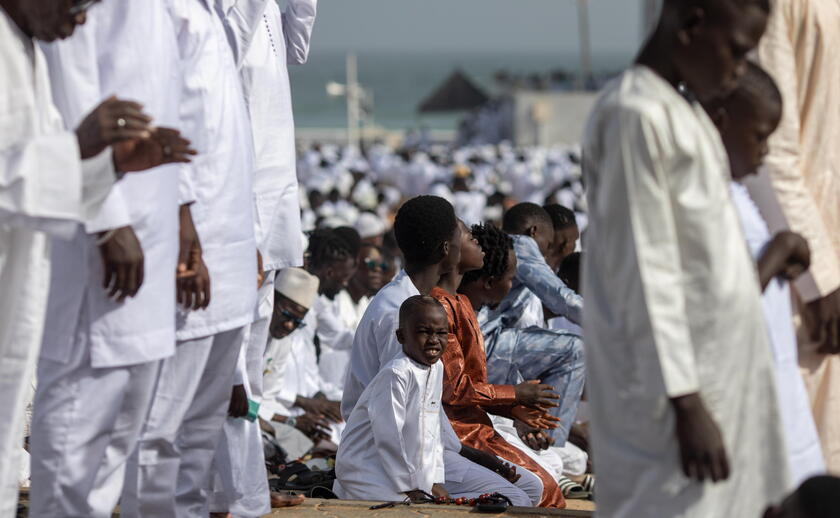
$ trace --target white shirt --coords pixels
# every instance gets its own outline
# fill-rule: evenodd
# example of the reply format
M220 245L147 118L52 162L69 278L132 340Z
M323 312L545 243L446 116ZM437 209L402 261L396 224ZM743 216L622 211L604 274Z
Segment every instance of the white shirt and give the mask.
M686 101L675 89L646 67L635 66L608 85L599 98L587 126L583 155L590 216L584 272L584 329L595 460L599 478L599 513L616 518L643 516L759 516L768 504L782 498L789 480L771 359L756 272L728 192L728 162L719 134L699 104ZM722 432L732 474L725 483L691 482L681 472L673 412L668 399L698 391Z
M211 335L242 326L252 321L256 298L256 245L252 215L255 210L253 184L254 158L250 124L232 50L229 46L221 19L204 0L172 0L172 13L182 58L185 87L181 115L184 125L182 132L190 139L199 153L190 166L183 190L196 198L191 210L211 279L211 304L204 310L177 313L177 339L187 340Z
M59 362L69 359L77 324L88 329L93 367L111 367L152 361L173 355L175 344L175 287L173 280L178 250L178 167L164 166L151 171L126 176L118 182L97 214L77 229L72 240L56 242L53 247L53 269L42 356ZM140 103L158 126L179 127L180 90L178 46L165 0L150 0L146 2L106 2L90 10L86 24L78 28L71 38L43 46L50 70L55 98L68 126L74 127L103 100L114 93ZM144 256L144 282L136 296L121 302L110 300L102 286L104 271L94 232L131 225L140 242Z
M431 493L433 483L444 483L443 447L441 441L441 405L443 366L439 361L429 367L417 363L401 353L377 374L363 393L348 419L336 459L337 495L344 499L399 501L405 498L404 492L418 489Z
M313 309L318 314L318 327L317 331L321 352L319 359L319 371L322 379L335 391L326 395L331 399L341 400L346 374L350 359L350 352L354 338L355 332L369 302L368 297L362 297L357 305L346 290L342 290L332 301L322 295L318 297Z
M401 270L395 279L380 290L370 303L356 331L352 347L350 363L346 376L341 406L342 418L348 419L352 410L365 388L377 374L381 368L398 355L402 349L396 337L396 330L398 326L399 308L406 299L419 294L419 292L411 279L405 271Z
M225 20L238 58L244 93L250 116L256 156L255 188L257 238L266 271L303 265L303 249L297 237L301 230L301 221L296 170L296 158L291 91L287 64L304 64L308 56L310 39L315 19L317 0L290 0L285 11L281 12L277 2L261 0L237 0L226 12ZM222 0L223 5L232 0Z

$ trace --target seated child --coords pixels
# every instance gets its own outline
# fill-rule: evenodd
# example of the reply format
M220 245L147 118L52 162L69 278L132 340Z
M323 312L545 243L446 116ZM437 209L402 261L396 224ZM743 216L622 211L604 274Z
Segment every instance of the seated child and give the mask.
M336 458L336 483L333 490L340 498L380 501L422 500L424 495L449 496L443 488L444 480L443 448L440 418L443 366L439 361L444 353L448 337L448 324L443 307L432 297L419 295L408 298L400 307L397 337L403 351L381 369L364 391L349 416L344 437Z
M738 182L757 172L767 151L767 141L778 125L782 114L782 97L773 79L757 65L750 63L737 89L724 100L707 105L706 109L718 126L728 154L733 178L732 195L750 249L757 262L760 281L764 293L763 304L774 355L780 411L785 429L787 453L794 484L799 484L810 476L825 473L825 465L806 389L798 367L798 349L792 318L791 300L788 281L795 279L809 267L810 255L807 242L797 234L787 231L771 236L767 226L745 187Z

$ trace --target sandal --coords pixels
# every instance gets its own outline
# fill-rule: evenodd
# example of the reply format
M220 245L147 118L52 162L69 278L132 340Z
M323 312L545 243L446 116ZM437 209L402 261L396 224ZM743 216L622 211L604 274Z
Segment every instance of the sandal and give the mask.
M590 499L594 500L595 494L595 476L588 474L583 477L581 484L586 491L590 493Z
M577 483L565 476L561 476L558 480L558 485L561 490L563 495L566 499L577 500L585 500L591 498L591 493L584 487L586 486Z
M317 488L324 488L331 490L335 479L335 475L333 471L315 471L311 470L303 463L296 461L283 466L278 470L277 477L269 480L269 486L272 491L279 491L288 490L300 492L307 496L311 496L313 490Z

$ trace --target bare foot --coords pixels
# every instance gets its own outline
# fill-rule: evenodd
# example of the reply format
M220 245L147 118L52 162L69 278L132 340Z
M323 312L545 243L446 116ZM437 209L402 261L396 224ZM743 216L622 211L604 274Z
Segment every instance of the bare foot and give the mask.
M304 495L292 495L288 493L271 492L271 507L273 508L290 507L300 505L304 500Z

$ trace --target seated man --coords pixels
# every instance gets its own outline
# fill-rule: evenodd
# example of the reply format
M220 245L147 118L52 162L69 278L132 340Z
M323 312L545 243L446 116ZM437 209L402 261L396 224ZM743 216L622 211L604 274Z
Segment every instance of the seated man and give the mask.
M323 383L319 377L314 345L305 330L314 326L312 314L309 310L316 298L319 284L318 279L301 269L289 268L280 273L275 284L275 304L270 327L271 340L267 351L262 404L259 411L260 418L271 423L279 441L291 458L297 458L322 441L332 439L335 443L339 440L342 426L338 402L328 400L322 393Z
M485 307L478 315L486 346L488 381L494 384L516 384L526 379L538 379L554 388L560 396L560 405L549 411L560 420L559 427L549 432L559 446L565 444L582 393L584 380L583 345L579 336L568 332L548 330L536 325L522 328L521 318L535 295L554 314L564 316L573 322L579 323L583 304L580 296L567 287L546 262L545 255L550 253L554 239L554 226L548 213L540 206L530 203L522 203L510 209L504 216L503 227L513 238L517 264L511 290L496 308Z
M446 349L449 327L446 313L440 303L430 296L417 295L409 298L401 305L396 336L403 350L378 372L362 393L350 414L345 439L339 448L336 460L336 480L334 491L340 498L366 500L402 501L407 498L413 501L424 501L428 495L450 498L443 486L445 482L443 434L440 409L443 384L443 366L439 361ZM515 505L529 505L529 498L520 490L509 496ZM452 497L477 498L481 493L463 493ZM516 471L505 465L507 475L514 479Z
M837 497L840 492L840 478L833 476L819 476L808 479L797 490L778 505L769 506L762 518L834 518L840 515L840 501Z
M580 232L574 211L568 208L558 204L550 204L543 207L551 218L554 230L554 236L552 249L548 261L547 261L554 271L558 271L563 260L575 251L577 243L580 238Z
M308 250L308 270L320 280L317 298L312 309L315 326L310 330L313 340L317 339L320 352L316 361L319 374L324 383L321 390L332 400L341 400L344 376L357 324L352 316L342 314L340 295L345 289L358 268L358 258L360 247L360 237L354 229L347 227L340 227L333 229L319 229L310 236Z

